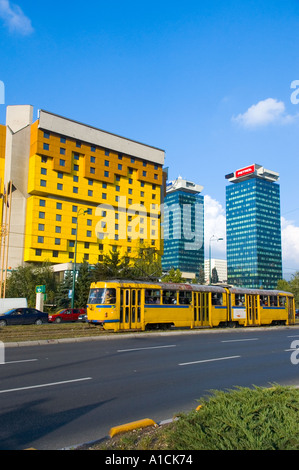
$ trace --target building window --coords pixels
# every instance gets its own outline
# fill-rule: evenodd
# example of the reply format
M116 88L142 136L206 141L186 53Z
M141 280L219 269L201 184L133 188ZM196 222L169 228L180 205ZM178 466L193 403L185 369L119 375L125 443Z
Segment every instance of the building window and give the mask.
M95 174L95 168L94 167L90 167L90 172L91 174Z
M104 171L104 175L105 177L109 177L109 172L108 171Z
M40 180L40 186L45 187L46 187L46 182L47 184L46 180Z
M135 163L135 158L132 157L131 159L131 163Z
M158 174L154 174L154 179L157 180L158 178Z
M107 160L105 160L105 166L108 167L109 167L109 161Z
M57 190L62 190L63 188L63 184L59 183L57 183Z
M40 231L44 231L44 227L45 228L44 224L38 224L38 230Z
M79 154L78 153L74 153L74 160L79 160Z
M43 175L47 175L47 169L45 168L41 168L41 174Z
M74 171L79 171L79 165L75 164L74 165Z
M60 245L61 239L59 238L55 238L55 245Z
M73 193L78 193L78 187L73 187Z
M90 230L87 230L86 232L86 236L89 237L91 237L92 233Z
M72 228L71 231L71 233L72 235L76 235L76 228Z
M56 209L61 210L62 208L62 203L57 202L56 205Z
M76 175L74 175L73 178L73 182L78 182L79 177Z
M110 151L106 149L105 152L105 156L109 156L110 152Z
M72 217L72 224L76 224L77 222L77 217Z
M77 148L81 148L81 142L80 141L76 141L76 146Z
M60 159L60 163L59 161L60 166L65 167L65 160L64 159Z
M92 190L88 190L88 196L92 197L93 195L93 191Z
M90 156L90 161L91 163L95 163L95 157L94 156Z
M36 257L37 256L41 256L42 252L42 250L40 249L36 249L35 252Z
M69 259L74 259L74 253L73 252L69 252Z
M60 148L60 153L61 155L65 155L66 149L64 148Z
M75 245L75 241L71 240L69 240L69 247L74 247Z
M102 188L105 189L107 188L107 183L102 183Z
M143 171L143 177L146 177L147 173L146 171Z
M87 219L87 226L92 226L92 219Z
M122 170L122 164L118 164L118 170Z
M41 158L41 162L43 163L47 163L47 158L49 157L43 156Z
M102 199L107 199L107 194L106 193L102 193Z
M78 206L73 205L72 208L72 212L77 212L78 210Z
M40 201L39 199L39 206L41 207L45 207L46 205L46 201L41 199Z
M66 143L66 138L65 137L61 137L60 140L61 143Z
M61 221L62 219L62 218L61 214L56 214L56 221Z
M84 260L89 260L89 254L85 253L84 256Z
M120 191L120 187L118 184L115 188L118 193Z
M44 132L44 138L45 138L49 139L50 137L50 133L46 132Z
M63 179L63 173L62 172L58 172L57 174L57 178L62 179Z
M38 243L39 243L43 244L44 242L44 237L42 236L38 236Z
M44 219L45 219L45 212L41 212L40 210L39 214L39 218Z
M91 146L91 151L94 152L96 151L96 147L95 146Z
M54 250L52 255L54 255L52 256L57 258L58 256L58 251L56 250Z
M56 234L57 233L61 233L61 226L56 226L55 229Z
M89 242L85 242L84 244L84 248L87 249L89 249L90 245L90 243Z

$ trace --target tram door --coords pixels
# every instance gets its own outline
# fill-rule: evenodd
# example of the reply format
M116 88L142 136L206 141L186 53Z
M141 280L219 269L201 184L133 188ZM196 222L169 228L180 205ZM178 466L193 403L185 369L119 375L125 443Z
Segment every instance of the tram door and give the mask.
M255 295L247 295L247 324L250 325L254 325L258 324L258 313L257 296Z
M193 292L194 317L195 326L209 326L209 304L208 293L202 292Z
M288 306L288 323L290 324L294 324L294 310L293 299L289 297L287 298Z
M141 328L141 289L121 289L120 316L120 329L134 329Z

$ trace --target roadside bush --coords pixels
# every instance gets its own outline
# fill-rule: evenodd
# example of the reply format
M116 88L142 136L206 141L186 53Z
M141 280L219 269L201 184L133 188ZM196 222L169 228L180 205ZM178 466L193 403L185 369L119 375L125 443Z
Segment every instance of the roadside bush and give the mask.
M179 418L167 433L167 448L175 450L299 450L299 390L287 387L275 386L271 388L237 388L228 392L218 391L212 391L212 396L200 400L201 407L199 411L193 411L187 414L180 414Z

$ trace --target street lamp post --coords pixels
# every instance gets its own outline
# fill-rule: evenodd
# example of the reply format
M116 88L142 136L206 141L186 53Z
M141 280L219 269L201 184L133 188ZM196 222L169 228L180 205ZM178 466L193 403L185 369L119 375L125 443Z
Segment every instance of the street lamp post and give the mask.
M210 238L209 243L209 284L210 286L212 282L211 269L211 242L214 241L219 241L224 239L221 237L217 237L214 235L213 234Z
M75 289L76 271L76 266L77 246L77 240L78 226L79 216L82 215L83 215L89 211L87 210L79 209L78 213L77 214L76 229L75 246L74 255L73 272L72 287L72 291L71 308L74 308L75 293Z

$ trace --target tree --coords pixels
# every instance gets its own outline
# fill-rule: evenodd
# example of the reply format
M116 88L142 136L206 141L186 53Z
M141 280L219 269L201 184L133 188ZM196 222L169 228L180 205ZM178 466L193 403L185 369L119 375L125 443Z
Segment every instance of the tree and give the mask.
M71 271L66 271L63 279L58 288L57 296L56 297L57 307L60 308L66 308L70 307L71 301L69 297L69 293L72 289L73 281L73 276Z
M131 272L133 279L148 280L157 280L161 277L162 273L161 258L154 247L152 247L143 242L139 242L139 244L136 250L135 258L131 258L131 264L132 268Z
M23 297L27 299L28 305L30 307L35 307L36 299L36 286L41 285L46 285L47 302L51 303L53 302L57 289L55 278L52 268L48 263L44 263L42 266L30 265L20 266L12 271L7 280L6 287L6 297L9 298L15 298L13 297L21 298Z
M178 269L171 268L169 272L161 278L163 282L184 283L185 281L185 280L182 276L182 274L180 270Z
M84 262L80 265L77 276L75 287L75 307L80 308L85 308L88 299L90 287L92 276L89 267L89 265L85 259Z
M215 266L212 270L212 277L211 282L212 284L216 284L220 281L219 280L217 269Z

